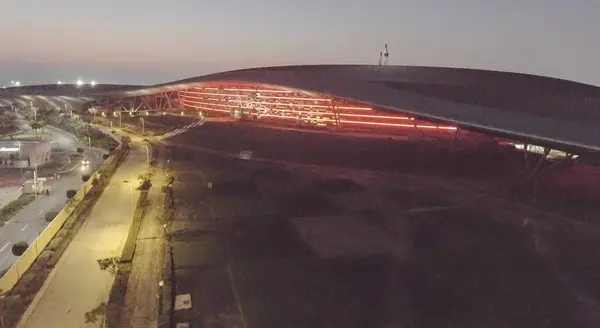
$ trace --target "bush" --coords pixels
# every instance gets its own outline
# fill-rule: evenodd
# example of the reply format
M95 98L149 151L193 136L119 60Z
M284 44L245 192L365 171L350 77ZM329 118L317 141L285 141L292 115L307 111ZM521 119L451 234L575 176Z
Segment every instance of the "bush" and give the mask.
M77 153L83 153L84 151L84 149L80 147L77 148Z
M29 246L27 242L25 241L19 241L21 242L14 243L12 246L12 252L14 256L20 256L26 251Z
M109 150L109 152L112 153L117 149L113 146L114 147L110 147Z
M83 182L87 182L90 178L91 176L87 174L83 174L85 175L81 175L83 176L81 177Z
M151 180L148 179L144 179L140 184L137 189L143 191L148 190L150 189L152 185Z
M109 158L109 154L103 154L103 159L105 160Z
M47 212L45 215L45 220L48 222L54 221L53 220L58 214L59 213L54 211L52 212Z
M72 189L66 191L66 195L68 199L71 199L76 195L77 191Z

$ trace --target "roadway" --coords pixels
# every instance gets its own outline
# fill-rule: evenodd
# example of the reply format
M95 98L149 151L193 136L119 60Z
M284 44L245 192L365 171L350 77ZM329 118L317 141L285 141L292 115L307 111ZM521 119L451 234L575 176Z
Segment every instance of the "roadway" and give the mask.
M27 241L30 245L40 233L44 230L48 223L45 219L45 213L53 211L59 212L64 206L66 202L66 191L70 189L79 189L83 183L80 177L84 174L91 174L93 169L103 161L102 155L106 153L106 150L91 148L93 149L84 148L84 153L90 161L90 166L78 166L71 173L62 174L57 180L47 180L44 187L49 187L51 191L49 197L45 194L40 195L31 203L20 211L0 229L0 273L8 269L14 264L17 258L12 254L11 245L16 242L23 241ZM55 128L45 128L46 132L49 133L52 139L52 146L53 150L65 150L69 152L75 152L78 140L73 136L66 132Z
M61 327L65 328L86 327L101 327L101 322L85 324L85 313L95 308L102 302L106 302L114 278L110 273L100 270L96 260L120 255L129 231L133 213L140 193L135 191L137 176L147 170L146 151L143 147L140 139L133 139L131 153L117 171L93 208L86 221L74 238L26 312L23 316L18 327L26 328L41 327Z

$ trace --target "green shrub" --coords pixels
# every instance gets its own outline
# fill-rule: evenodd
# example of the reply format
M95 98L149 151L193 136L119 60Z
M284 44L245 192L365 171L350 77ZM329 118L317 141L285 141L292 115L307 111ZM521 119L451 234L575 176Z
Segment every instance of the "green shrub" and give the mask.
M89 174L86 174L82 175L82 180L83 182L87 182L90 178L91 176Z
M52 211L53 212L49 212L45 213L45 219L47 222L51 222L58 214L58 212Z
M66 197L69 199L71 199L76 195L77 191L72 189L66 191Z
M21 242L17 242L12 245L12 252L14 256L20 256L26 251L29 246L29 244L25 241L19 241Z

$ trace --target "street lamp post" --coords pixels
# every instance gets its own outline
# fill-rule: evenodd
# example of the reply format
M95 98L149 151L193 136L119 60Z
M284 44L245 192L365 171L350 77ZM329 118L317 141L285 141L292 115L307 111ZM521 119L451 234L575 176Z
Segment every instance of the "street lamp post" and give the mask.
M145 132L145 128L144 119L142 116L141 120L142 124L142 136L143 136Z

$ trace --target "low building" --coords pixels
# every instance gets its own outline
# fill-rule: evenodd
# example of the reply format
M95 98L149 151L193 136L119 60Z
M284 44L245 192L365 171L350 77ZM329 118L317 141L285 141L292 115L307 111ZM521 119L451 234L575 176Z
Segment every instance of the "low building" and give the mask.
M51 144L46 141L24 141L0 141L0 165L4 167L20 167L24 168L42 165L50 160L51 152Z

